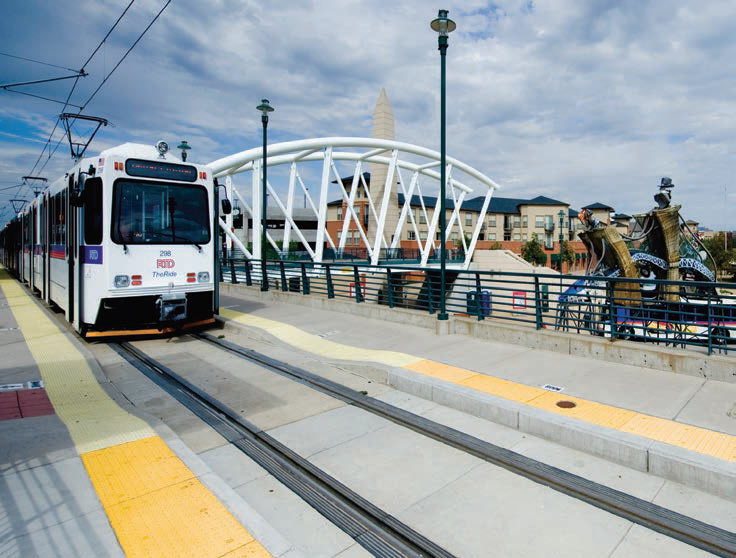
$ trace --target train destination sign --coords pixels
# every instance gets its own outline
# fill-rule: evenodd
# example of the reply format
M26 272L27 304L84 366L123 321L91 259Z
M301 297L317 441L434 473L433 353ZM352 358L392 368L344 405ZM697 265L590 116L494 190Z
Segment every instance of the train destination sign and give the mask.
M126 162L126 173L131 176L195 182L198 177L197 169L193 166L176 164L156 161L150 161L135 159L128 159Z

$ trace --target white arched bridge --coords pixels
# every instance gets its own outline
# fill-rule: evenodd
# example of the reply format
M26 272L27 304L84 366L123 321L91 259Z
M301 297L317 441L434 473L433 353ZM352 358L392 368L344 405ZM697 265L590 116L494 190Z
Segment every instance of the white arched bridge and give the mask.
M382 249L394 250L400 246L401 232L407 229L414 232L413 236L420 254L420 267L427 267L432 250L438 249L439 209L440 153L417 145L390 140L353 137L325 137L272 144L267 147L268 177L275 177L271 167L288 166L288 183L275 187L268 180L267 189L272 204L276 205L283 216L283 239L274 239L266 227L266 240L279 253L287 252L291 240L298 241L314 263L322 263L326 245L339 254L343 252L349 230L357 231L372 265L378 265ZM452 157L446 157L446 192L451 214L447 220L445 238L449 239L456 230L465 255L461 268L467 269L485 220L485 216L494 190L499 187L492 179L470 166ZM250 216L253 224L251 251L232 231L229 223L219 223L233 243L249 258L260 259L264 250L261 244L262 147L257 147L216 160L209 164L215 177L224 182L230 198L239 200L244 212L244 226ZM317 223L316 238L311 245L295 219L295 202L302 194ZM464 229L460 213L463 201L482 196L480 212L472 231ZM328 204L336 195L340 196L345 208L336 239L328 231ZM356 212L356 196L361 186L366 191L369 215L376 226L369 233ZM366 165L378 165L385 169L385 179L382 183L366 184L364 169ZM413 199L420 207L420 219L416 218L411 208ZM250 179L250 196L243 195L240 190ZM352 176L352 183L348 189L343 183L345 175ZM241 182L236 176L250 172L250 177ZM403 194L403 205L397 206L398 194ZM418 221L428 229L421 232ZM316 170L321 165L321 174Z

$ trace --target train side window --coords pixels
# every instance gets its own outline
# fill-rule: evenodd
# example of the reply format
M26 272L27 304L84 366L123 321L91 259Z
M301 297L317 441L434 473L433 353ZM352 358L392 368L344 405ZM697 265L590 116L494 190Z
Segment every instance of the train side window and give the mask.
M84 185L84 244L102 244L102 179L98 178L88 178Z

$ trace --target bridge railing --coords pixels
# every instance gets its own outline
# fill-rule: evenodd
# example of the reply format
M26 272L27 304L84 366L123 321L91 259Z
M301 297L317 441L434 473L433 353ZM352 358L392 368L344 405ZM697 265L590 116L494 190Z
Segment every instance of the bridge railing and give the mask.
M622 339L679 347L691 347L708 352L728 353L736 347L736 283L630 279L613 277L464 270L449 266L446 273L446 307L449 314L459 317L515 323L526 327L600 336L613 340ZM264 262L235 256L225 256L221 262L222 281L329 298L437 313L441 300L439 268L422 268L401 262L375 266L363 260L325 262L270 260Z

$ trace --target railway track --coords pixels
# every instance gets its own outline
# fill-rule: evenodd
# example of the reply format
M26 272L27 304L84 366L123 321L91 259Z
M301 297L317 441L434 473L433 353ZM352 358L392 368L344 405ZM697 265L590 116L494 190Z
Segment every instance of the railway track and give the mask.
M197 333L194 337L215 347L376 415L558 491L650 529L716 555L726 557L736 557L736 534L592 481L474 437L462 432L414 414L287 363L206 333ZM313 472L319 478L325 478L343 498L351 498L361 509L369 511L373 521L390 517L337 481L324 473L253 425L249 424L215 400L129 344L121 344L122 356L132 354L140 362L149 362L162 378L157 383L170 376L208 404L210 411L226 416L229 423L248 425L252 436L263 439L294 461L304 470ZM409 531L420 539L416 542L412 539L401 543L404 554L376 554L380 556L447 556L451 555L394 519L390 518L390 529L385 532L396 538ZM271 472L269 468L243 448L236 432L226 431L226 440L234 436L236 445ZM355 534L356 530L337 521L335 523L373 553ZM308 502L321 512L321 508L305 497Z
M242 451L376 557L391 558L419 558L426 557L453 558L453 555L360 496L341 483L288 448L253 424L241 418L237 413L195 386L158 361L128 343L111 345L126 360L208 424L233 445Z
M198 333L195 337L237 356L260 365L348 403L503 468L616 515L653 530L719 556L736 557L736 534L584 478L474 437L462 432L399 408L299 368L230 342L207 333Z

